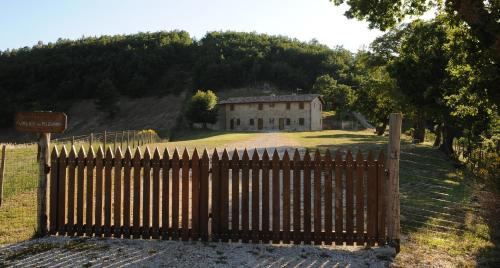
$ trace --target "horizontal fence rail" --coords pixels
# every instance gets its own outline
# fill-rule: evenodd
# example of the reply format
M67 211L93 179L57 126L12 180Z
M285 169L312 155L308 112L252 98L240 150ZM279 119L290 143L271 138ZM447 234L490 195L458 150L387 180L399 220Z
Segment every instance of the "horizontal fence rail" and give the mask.
M317 151L311 154L307 151L301 155L297 149L291 153L287 151L280 155L276 150L271 155L265 149L261 155L255 150L251 154L245 149L241 155L236 150L231 154L224 150L220 155L216 150L210 155L205 149L201 154L195 149L191 155L186 149L181 154L177 149L172 152L137 148L134 152L129 147L123 154L119 147L113 152L109 147L105 153L101 146L96 152L90 147L88 151L55 147L52 151L49 184L49 233L57 235L138 238L152 239L234 241L261 243L284 243L368 245L383 244L387 243L386 216L386 195L387 173L385 167L385 155L381 152L376 156L370 151L366 157L359 152L355 155L338 151L333 154L328 149L323 156Z

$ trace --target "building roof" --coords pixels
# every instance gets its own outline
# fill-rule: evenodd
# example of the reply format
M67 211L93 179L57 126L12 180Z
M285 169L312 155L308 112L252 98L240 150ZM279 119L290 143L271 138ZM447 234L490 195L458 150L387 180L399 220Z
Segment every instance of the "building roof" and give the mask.
M322 97L318 94L302 94L300 95L281 95L261 96L243 97L239 97L229 98L225 100L220 101L219 104L232 104L253 103L261 103L284 102L299 102L312 101L318 97L323 102Z

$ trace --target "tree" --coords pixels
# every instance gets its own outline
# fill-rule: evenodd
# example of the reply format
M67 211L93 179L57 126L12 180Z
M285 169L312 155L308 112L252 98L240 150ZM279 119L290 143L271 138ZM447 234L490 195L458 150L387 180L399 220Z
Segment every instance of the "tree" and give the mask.
M95 103L99 110L106 112L109 117L113 118L119 110L118 102L120 96L116 88L113 83L110 79L105 79L97 86L98 90L97 99Z
M204 128L207 128L208 123L214 124L217 120L217 107L216 109L217 101L217 96L211 90L205 91L198 90L190 99L186 113L186 117L193 123L202 123Z
M480 42L481 46L485 49L490 51L493 59L500 64L500 1L482 0L445 0L443 6L443 0L410 0L406 1L394 0L377 1L369 0L330 0L336 5L347 3L350 8L346 11L345 16L349 18L355 18L361 20L366 20L370 23L370 27L385 30L392 28L403 21L407 16L420 15L429 10L436 7L443 10L450 15L452 19L458 22L465 22L470 28L472 33Z
M347 110L351 109L357 97L355 92L350 86L342 84L338 84L337 80L333 79L330 75L326 74L318 77L315 82L313 86L313 92L317 93L322 95L325 101L326 105L325 110L329 108L336 111L340 111Z

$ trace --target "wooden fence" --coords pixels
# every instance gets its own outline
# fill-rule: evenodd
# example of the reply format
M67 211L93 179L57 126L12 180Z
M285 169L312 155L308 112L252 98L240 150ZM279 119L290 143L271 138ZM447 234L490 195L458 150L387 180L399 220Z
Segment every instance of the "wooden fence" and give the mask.
M166 150L161 153L157 148L152 154L148 148L132 152L130 148L123 154L119 147L114 153L109 147L105 153L101 147L95 154L92 148L87 152L73 148L69 152L63 147L60 152L55 147L51 154L51 171L49 177L49 233L62 235L95 236L154 239L232 241L260 243L271 243L358 244L379 245L387 243L387 225L391 219L386 217L387 205L394 198L387 191L389 186L384 153L375 155L370 151L366 157L360 152L356 154L326 151L322 157L318 150L313 154L286 151L280 156L276 150L271 155L265 150L261 155L255 150L251 155L245 149L241 155L237 152L229 153L225 150L220 154L216 151L210 156L206 150L200 154L195 149L191 156L186 149L181 155L176 149L172 154Z

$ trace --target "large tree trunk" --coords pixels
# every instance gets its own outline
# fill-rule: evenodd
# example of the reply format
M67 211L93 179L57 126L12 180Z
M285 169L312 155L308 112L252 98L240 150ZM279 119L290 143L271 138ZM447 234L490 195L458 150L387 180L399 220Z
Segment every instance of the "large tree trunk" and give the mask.
M424 142L425 136L425 122L422 116L421 115L417 115L416 122L415 121L414 131L412 137L415 143L416 142L420 143Z
M433 147L437 147L440 146L441 142L441 133L442 129L441 124L438 124L435 129L434 132L436 136L436 138L434 142Z
M381 124L383 125L378 125L374 128L376 128L376 134L380 136L384 134L388 123L389 122L385 121Z
M488 11L483 0L447 0L447 4L451 6L458 14L461 19L464 20L471 29L472 33L477 37L480 42L480 45L489 50L493 58L497 64L500 63L500 24L493 14Z
M453 127L449 126L445 123L443 127L443 141L439 148L442 151L448 156L452 156L454 151L453 148L453 141L456 136L457 138L457 132Z

